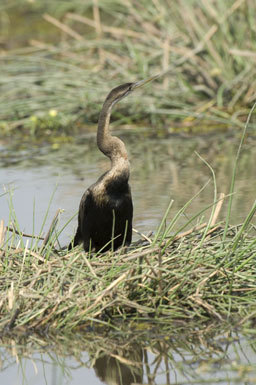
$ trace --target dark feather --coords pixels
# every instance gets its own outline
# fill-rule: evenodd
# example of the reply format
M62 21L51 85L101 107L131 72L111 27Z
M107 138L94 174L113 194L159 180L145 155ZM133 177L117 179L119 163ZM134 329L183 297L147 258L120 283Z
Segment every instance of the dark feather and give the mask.
M129 245L132 237L132 225L133 207L130 188L127 182L126 189L123 185L123 190L119 192L116 191L108 193L104 196L104 204L94 198L93 189L94 185L88 189L82 198L79 209L78 226L76 235L74 239L74 247L80 243L83 242L84 250L87 251L90 249L97 251L105 251L110 249L113 247L114 250L123 245ZM111 241L113 237L113 242Z

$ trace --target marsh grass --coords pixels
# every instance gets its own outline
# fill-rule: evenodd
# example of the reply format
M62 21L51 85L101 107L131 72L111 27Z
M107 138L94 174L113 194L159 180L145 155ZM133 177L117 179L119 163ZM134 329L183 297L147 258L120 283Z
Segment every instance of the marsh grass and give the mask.
M12 128L26 127L34 134L47 130L47 125L51 131L79 127L81 123L96 122L99 110L105 96L111 88L124 82L138 80L163 71L169 71L168 75L161 78L152 85L143 90L143 99L139 92L123 102L113 114L113 120L120 124L137 122L150 124L157 128L167 127L171 130L180 129L202 131L217 127L242 127L251 106L255 100L255 28L256 6L254 1L191 1L175 0L171 5L167 0L139 2L132 0L121 3L114 0L94 3L88 2L86 6L81 6L80 2L72 2L72 8L68 2L45 2L44 7L40 8L40 4L31 5L32 9L37 10L45 21L62 33L62 42L50 42L38 41L31 36L30 47L13 50L2 51L0 58L1 71L0 78L1 91L0 96L0 119L2 129L8 131ZM52 109L58 112L56 125L49 118L49 113Z

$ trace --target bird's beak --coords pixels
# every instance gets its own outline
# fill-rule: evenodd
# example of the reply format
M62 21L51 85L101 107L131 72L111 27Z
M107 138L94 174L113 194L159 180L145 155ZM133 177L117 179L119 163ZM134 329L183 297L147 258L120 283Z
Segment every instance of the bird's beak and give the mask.
M151 77L138 82L134 83L132 87L132 91L133 90L143 86L148 83L158 78L159 76L159 74Z

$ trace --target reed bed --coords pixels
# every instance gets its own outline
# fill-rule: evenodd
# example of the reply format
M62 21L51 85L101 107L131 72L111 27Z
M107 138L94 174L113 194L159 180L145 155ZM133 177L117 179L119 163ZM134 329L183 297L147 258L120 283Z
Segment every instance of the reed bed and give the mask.
M233 127L240 127L256 97L255 90L255 26L256 6L254 1L246 0L221 2L212 0L189 1L177 0L170 4L167 0L138 2L131 0L121 3L113 0L109 1L87 2L85 6L77 2L50 2L31 4L31 9L41 14L43 20L61 33L61 41L39 41L32 36L28 47L10 50L2 50L0 57L1 72L0 77L0 119L2 129L6 131L19 127L29 127L33 134L46 130L49 122L49 111L56 110L58 114L58 124L48 126L50 130L59 129L73 130L82 124L97 121L98 112L104 97L111 88L124 82L138 80L163 71L169 71L168 75L161 78L143 92L143 99L139 93L124 102L113 115L114 120L123 123L145 122L159 128L164 127L169 130L184 129L201 131L218 126Z

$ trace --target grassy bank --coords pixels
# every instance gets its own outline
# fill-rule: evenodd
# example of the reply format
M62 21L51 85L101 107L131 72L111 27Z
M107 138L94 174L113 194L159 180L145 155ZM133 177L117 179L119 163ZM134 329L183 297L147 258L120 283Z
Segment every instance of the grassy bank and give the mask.
M254 23L256 12L256 2L247 0L218 2L214 1L173 1L171 7L168 1L145 1L139 4L132 0L122 3L113 0L97 2L83 6L78 2L50 2L26 4L29 18L31 12L38 15L61 36L60 41L37 40L32 35L28 42L29 46L21 49L2 49L0 57L1 72L0 77L0 125L2 133L8 133L11 129L24 128L33 135L48 132L80 130L85 123L96 123L100 107L108 91L117 84L140 79L169 69L171 73L121 103L112 116L116 123L145 124L169 131L181 130L206 131L212 129L241 127L252 104L255 100L255 67L256 33ZM10 12L8 7L2 10L3 18Z

